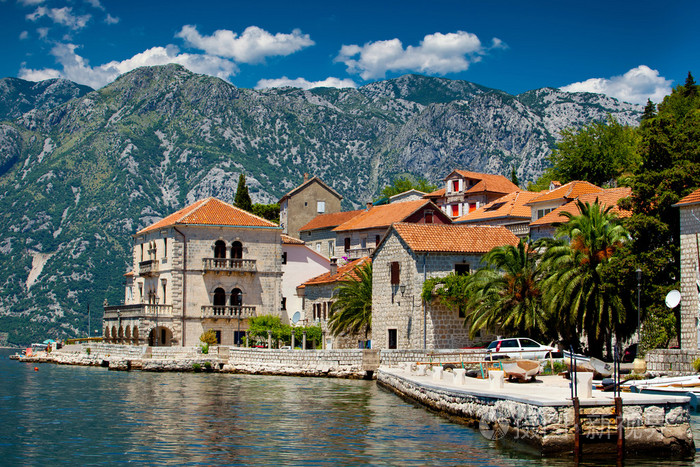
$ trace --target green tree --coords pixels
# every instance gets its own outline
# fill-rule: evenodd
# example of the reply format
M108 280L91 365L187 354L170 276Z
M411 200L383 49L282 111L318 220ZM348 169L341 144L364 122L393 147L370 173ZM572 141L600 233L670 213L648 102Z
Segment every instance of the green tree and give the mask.
M631 127L619 124L611 115L605 122L594 122L578 130L566 129L562 131L562 139L549 157L552 164L552 176L564 184L574 180L582 180L601 186L616 181L624 172L629 172L640 162L636 152L637 142L635 130Z
M620 323L624 323L627 313L618 290L606 278L606 271L619 259L614 255L629 239L629 234L615 214L611 212L612 207L603 207L597 202L591 204L577 201L580 214L562 213L568 220L557 228L555 239L547 242L542 261L545 277L541 284L544 301L547 311L557 316L562 336L565 342L570 344L577 343L577 334L586 333L588 340L588 352L594 356L602 357L604 344L609 343L611 336Z
M697 94L697 86L695 81L690 71L689 71L685 82L683 91L684 97L695 97Z
M519 186L519 182L516 171L515 166L512 166L511 175L511 181L514 185Z
M331 307L331 314L328 324L330 330L334 336L352 334L363 332L366 339L371 328L372 308L372 262L365 262L354 269L354 277L350 276L340 282L335 289L335 300Z
M525 335L538 339L554 339L558 336L550 330L555 329L542 303L542 295L539 284L542 278L542 270L539 263L539 255L537 246L530 243L529 239L521 239L517 246L507 245L496 247L486 254L482 260L485 265L472 275L466 287L466 311L465 325L471 322L469 334L473 335L481 329L500 329L507 334Z
M641 122L643 122L647 120L656 116L656 108L655 104L650 100L652 99L648 99L647 103L645 106L642 117L641 118Z
M395 179L394 179L391 185L385 186L380 193L381 197L387 199L397 194L414 189L426 193L437 190L437 186L428 182L425 178L419 177L415 177L411 175L406 175Z
M217 345L218 341L217 342L216 334L214 330L211 329L206 331L200 336L200 341L205 344L210 345Z
M235 206L246 211L251 212L252 208L252 201L249 194L247 185L245 175L241 173L239 177L234 203L234 207Z
M252 205L251 212L256 215L272 222L279 223L280 209L279 203L265 204L256 203Z

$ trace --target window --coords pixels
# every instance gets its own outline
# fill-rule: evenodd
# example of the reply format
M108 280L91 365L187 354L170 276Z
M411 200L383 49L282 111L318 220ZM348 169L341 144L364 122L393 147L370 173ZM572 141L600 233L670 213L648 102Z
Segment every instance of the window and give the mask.
M424 223L427 224L432 224L433 222L433 211L431 210L427 211L425 211L424 216Z
M392 262L390 263L391 285L399 285L400 283L400 263L398 262Z
M325 213L325 201L317 201L317 213L321 214Z
M330 257L334 256L335 252L334 251L334 242L333 240L329 240L328 243L328 256Z
M459 180L453 180L452 183L452 191L455 192L459 192Z
M539 209L537 212L537 219L541 218L548 214L554 210L553 208L549 208L545 209Z
M315 245L316 252L319 253L320 253L321 249L321 242L317 242Z
M231 306L238 307L242 306L242 293L241 289L237 288L234 288L231 292L230 302Z
M367 247L367 241L366 237L363 237L361 240L361 247L362 249L366 249Z
M349 237L346 237L344 240L344 251L346 252L350 250L351 240Z
M167 238L163 238L164 248L164 252L163 254L164 258L167 258L168 255L167 250Z
M388 329L388 348L391 349L397 349L397 329Z
M226 258L226 246L224 241L220 240L219 240L215 242L214 249L214 257L217 258Z
M282 264L287 264L287 252L283 252L282 255Z
M234 344L239 346L243 344L243 339L246 335L245 331L234 331Z
M468 275L470 271L470 269L469 264L463 263L461 264L455 264L455 274L459 276L460 275Z
M376 235L375 238L375 246L378 246L380 242L381 237L379 236L381 235Z
M225 306L226 302L226 294L224 290L224 289L219 287L215 289L213 299L213 305L216 306Z
M234 259L241 259L242 257L242 243L239 241L234 241L231 247L231 258Z
M500 208L505 205L505 202L497 202L499 203L495 203L485 209L486 212L494 211L499 209Z
M139 294L139 300L142 304L143 300L143 284L141 283L138 284Z
M162 289L162 295L163 301L162 301L165 305L166 301L166 297L167 283L167 279L161 279Z
M454 217L459 216L459 206L458 204L454 204L452 205L451 206L452 216Z
M222 340L221 339L221 330L215 330L214 333L215 331L216 340L217 344L221 344Z
M286 297L282 297L281 306L281 310L285 311L286 309Z
M538 348L541 346L537 343L529 339L519 339L520 341L520 346L524 348Z

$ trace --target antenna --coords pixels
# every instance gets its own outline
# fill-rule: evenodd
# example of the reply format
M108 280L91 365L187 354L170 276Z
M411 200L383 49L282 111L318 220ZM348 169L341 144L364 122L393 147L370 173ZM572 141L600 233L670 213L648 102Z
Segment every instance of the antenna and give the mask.
M667 295L665 299L665 303L668 308L672 309L674 308L680 303L681 299L681 294L677 289L676 291L675 289L670 291Z

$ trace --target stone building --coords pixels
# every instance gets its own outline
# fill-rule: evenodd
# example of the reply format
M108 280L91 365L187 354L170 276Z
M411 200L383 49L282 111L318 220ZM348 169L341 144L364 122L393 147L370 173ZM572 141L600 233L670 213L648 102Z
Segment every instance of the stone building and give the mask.
M431 200L446 214L452 218L456 218L467 214L507 194L519 190L518 186L502 175L485 174L461 170L453 170L444 180L444 187L431 193L426 194L425 198Z
M530 231L531 213L530 207L525 204L542 193L523 191L516 191L480 207L469 213L454 220L454 224L483 225L488 225L503 226L514 233L517 236L523 238L528 236Z
M336 256L336 248L337 234L332 230L365 211L363 210L356 210L324 214L320 214L300 228L300 239L304 241L309 247L328 258ZM341 255L345 253L340 251Z
M376 349L440 349L469 347L474 344L464 326L464 318L457 309L451 309L436 303L424 303L421 299L422 288L426 278L443 277L450 273L467 274L479 268L483 255L495 247L508 244L517 246L518 238L503 226L431 225L397 223L392 226L373 254L372 329L373 338L372 347ZM484 335L479 337L479 341L491 338Z
M303 183L286 194L280 200L280 226L285 234L300 239L299 229L320 214L335 213L340 211L342 196L323 182L317 177L308 178L308 174L304 174L304 179Z
M309 279L330 271L330 260L326 257L310 248L302 241L286 235L282 235L282 296L281 317L283 324L290 324L292 318L298 313L298 319L303 319L304 312L303 305L303 297L298 294L298 287Z
M368 209L333 229L336 236L336 243L335 250L338 257L344 256L351 260L371 255L376 247L391 225L397 222L403 222L421 224L451 224L450 218L445 214L431 201L422 199L411 201L407 201L377 206L368 206Z
M371 340L371 332L366 336L362 333L358 334L342 335L334 337L329 330L328 323L331 312L331 306L334 300L334 291L341 281L356 278L354 274L355 269L370 261L366 256L338 266L336 262L332 260L330 271L308 280L298 288L299 294L304 300L304 319L306 323L320 325L323 332L324 348L331 349L341 349L364 348L366 340Z
M696 190L682 199L674 206L679 208L680 214L681 284L681 309L680 314L681 318L680 329L681 327L680 344L681 349L695 350L700 348L700 303L699 299L700 289L700 190Z
M215 331L219 343L225 345L239 344L248 326L248 317L267 314L280 315L281 301L281 259L282 255L281 230L277 225L214 198L207 198L194 203L137 232L133 237L132 274L127 277L124 304L116 306L106 306L104 312L104 341L113 343L149 344L163 346L196 346L203 332L210 329Z

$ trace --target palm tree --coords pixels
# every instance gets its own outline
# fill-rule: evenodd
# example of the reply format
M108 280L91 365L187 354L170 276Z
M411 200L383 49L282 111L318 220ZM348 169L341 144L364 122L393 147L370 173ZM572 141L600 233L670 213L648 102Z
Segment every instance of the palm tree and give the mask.
M578 339L572 332L586 333L588 340L588 351L595 356L602 356L604 343L608 341L614 328L625 321L625 310L617 289L606 280L604 272L616 260L615 253L629 238L629 233L620 223L610 207L605 208L597 202L591 204L578 201L577 206L581 214L561 213L569 220L557 227L555 239L548 244L542 263L547 275L542 285L545 302L550 312L557 314L563 326L559 330L565 338Z
M487 266L478 270L471 276L466 289L468 298L465 306L468 312L465 319L465 326L471 321L470 332L472 336L482 328L499 329L507 333L523 334L536 338L545 337L549 334L548 317L542 305L541 294L538 284L541 277L541 270L539 266L539 256L536 245L532 245L528 239L521 239L517 246L508 245L496 247L486 254L482 260Z
M352 274L345 277L334 290L336 298L331 307L331 313L329 321L329 328L334 336L352 334L363 331L366 339L371 328L372 306L372 263L367 261L354 269Z

